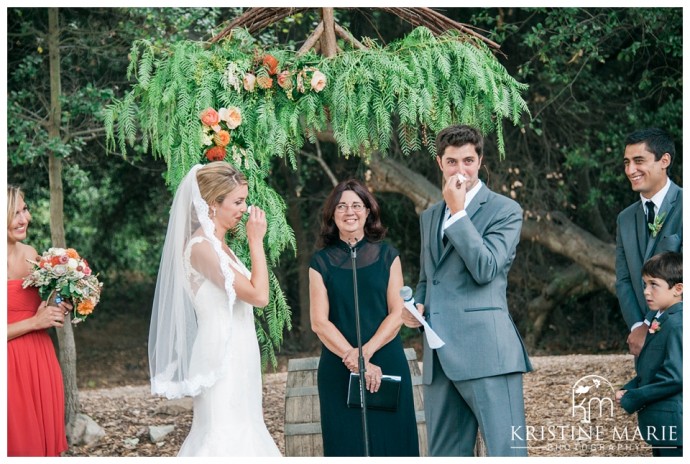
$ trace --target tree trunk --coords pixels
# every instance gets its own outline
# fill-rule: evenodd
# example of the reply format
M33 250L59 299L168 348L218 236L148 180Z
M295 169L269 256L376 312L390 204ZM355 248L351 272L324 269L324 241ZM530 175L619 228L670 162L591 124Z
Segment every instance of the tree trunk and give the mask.
M62 328L57 329L59 348L59 356L62 372L65 396L65 418L67 438L71 445L74 441L74 423L80 408L76 375L76 349L70 315L68 315ZM51 103L48 132L51 138L60 138L60 124L61 106L60 101L61 89L59 41L58 8L48 8L49 21L48 40L51 91ZM64 227L62 175L62 159L51 153L49 157L50 215L51 238L53 246L62 248L66 246Z
M332 8L321 8L321 15L324 28L320 38L321 46L321 53L327 57L332 57L336 55L337 51L336 37L335 30L334 9Z
M552 211L536 218L525 218L522 229L521 240L532 240L544 246L554 252L567 257L584 268L591 275L596 279L599 284L615 295L615 244L603 242L587 231L581 228L568 219L564 213L557 211Z
M371 159L369 166L372 176L368 183L370 187L378 191L400 193L411 199L415 206L415 210L418 215L430 206L442 199L441 190L423 176L416 172L391 159L382 157L379 153L373 153Z
M545 326L553 310L567 298L590 293L598 288L591 279L586 270L577 264L572 264L567 268L558 270L553 273L554 277L550 284L543 289L540 296L529 302L527 310L529 319L533 321L533 325L529 328L525 340L527 345L533 347L539 342Z

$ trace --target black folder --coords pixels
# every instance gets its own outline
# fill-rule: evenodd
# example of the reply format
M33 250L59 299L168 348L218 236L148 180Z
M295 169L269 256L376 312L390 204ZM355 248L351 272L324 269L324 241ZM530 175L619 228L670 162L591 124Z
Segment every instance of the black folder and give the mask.
M375 409L391 411L397 410L401 380L400 376L383 375L381 381L381 385L379 389L376 393L372 393L365 389L367 409ZM359 382L359 374L351 372L349 380L347 406L351 408L361 408L361 402Z

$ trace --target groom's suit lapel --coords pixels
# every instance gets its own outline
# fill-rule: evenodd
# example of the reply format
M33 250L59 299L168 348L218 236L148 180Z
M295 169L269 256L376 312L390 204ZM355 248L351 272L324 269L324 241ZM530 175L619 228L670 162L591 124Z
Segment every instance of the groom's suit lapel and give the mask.
M663 215L662 223L666 223L673 213L676 204L679 191L673 182L670 188L666 195L658 213L657 216ZM643 256L645 261L651 257L654 253L659 236L660 237L663 230L663 224L661 230L658 231L656 237L652 237L650 232L647 233L648 238ZM646 227L646 220L643 215L643 221Z
M475 217L482 207L488 200L490 191L484 184L482 186L470 204L466 209L466 213L469 218L478 229ZM439 266L451 252L453 248L449 241L446 247L442 249ZM445 203L444 203L442 211L445 211ZM440 234L440 230L439 230L437 235Z
M635 213L635 223L637 234L637 239L640 256L643 257L645 256L645 252L648 240L647 225L646 219L641 201L639 203Z
M440 259L442 251L442 243L440 239L440 234L442 217L445 213L446 203L443 201L436 205L432 211L430 233L431 233L430 242L430 249L434 266L436 266Z

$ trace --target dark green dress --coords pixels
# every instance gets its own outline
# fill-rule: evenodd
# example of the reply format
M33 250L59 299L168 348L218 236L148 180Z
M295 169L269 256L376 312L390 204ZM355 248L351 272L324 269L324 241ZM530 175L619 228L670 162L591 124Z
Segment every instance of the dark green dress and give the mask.
M377 351L370 360L374 364L380 366L383 374L401 376L402 380L398 408L395 412L367 409L370 456L419 456L418 440L410 374L401 339L398 334L394 339ZM318 385L321 413L321 423L325 456L364 456L361 408L347 408L346 402L349 377L350 373L340 358L323 346L318 369ZM399 253L395 248L383 242L373 243L364 239L355 246L362 344L366 343L375 333L388 314L386 293L392 263ZM329 307L329 319L339 330L353 347L357 346L353 285L352 260L349 245L342 241L337 244L320 250L313 256L310 267L320 273L328 293Z

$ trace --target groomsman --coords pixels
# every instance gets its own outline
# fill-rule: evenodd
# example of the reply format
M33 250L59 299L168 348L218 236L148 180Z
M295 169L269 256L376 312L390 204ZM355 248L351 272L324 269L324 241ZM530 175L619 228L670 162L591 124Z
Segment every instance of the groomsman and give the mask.
M666 132L656 127L637 131L629 135L625 141L625 149L623 161L626 175L631 183L632 190L639 193L640 199L621 212L617 219L616 260L616 292L624 319L631 331L627 341L631 354L638 356L646 338L649 321L645 321L645 316L649 310L645 301L643 283L641 273L643 263L651 257L665 251L682 252L682 189L669 179L668 175L675 156L674 142Z
M472 456L478 429L482 432L488 456L527 456L522 376L532 369L525 347L509 313L506 294L508 272L514 259L522 225L522 210L515 201L491 191L478 177L483 157L483 137L475 128L468 126L450 126L441 131L436 138L437 162L445 181L442 200L423 212L420 218L421 238L420 276L415 296L419 308L429 324L446 343L440 349L431 349L424 338L423 371L425 413L430 456ZM419 323L405 310L402 321L409 327L419 327Z

